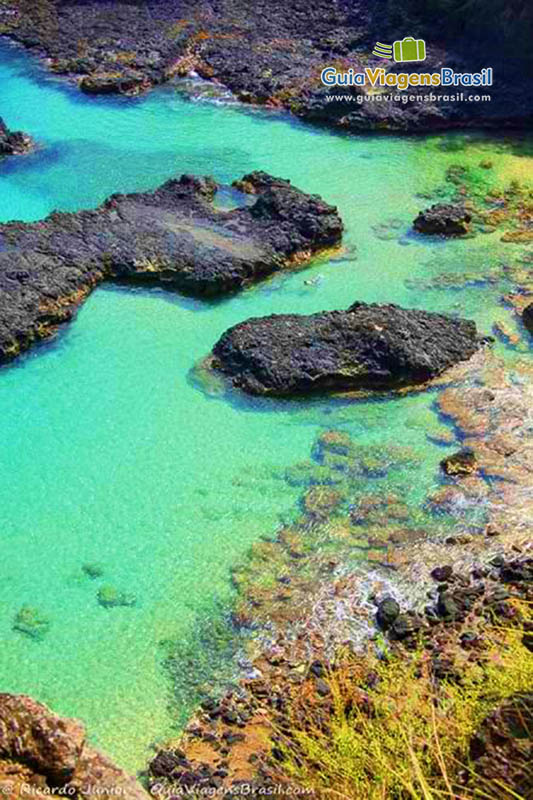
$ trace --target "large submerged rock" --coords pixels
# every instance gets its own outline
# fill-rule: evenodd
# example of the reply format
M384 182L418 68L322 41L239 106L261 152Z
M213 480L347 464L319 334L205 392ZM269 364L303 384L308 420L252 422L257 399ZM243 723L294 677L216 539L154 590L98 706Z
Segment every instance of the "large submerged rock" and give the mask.
M13 799L28 796L43 798L51 795L70 796L85 800L91 797L123 797L129 800L148 800L149 796L137 782L87 743L85 731L81 723L76 720L59 717L43 705L24 695L0 694L0 794Z
M394 305L367 304L356 301L347 311L323 312L307 316L291 314L249 319L227 330L214 347L211 364L230 378L234 386L256 395L289 395L309 393L315 391L357 389L361 388L384 389L424 383L453 365L472 356L482 344L474 322L419 310L404 309Z
M58 324L71 318L77 307L96 285L105 280L132 281L161 286L197 296L213 296L233 292L286 266L309 258L314 252L338 244L344 227L336 209L317 196L305 194L286 181L259 172L242 178L248 184L256 184L257 199L254 203L228 211L215 208L213 200L217 187L213 179L185 175L168 181L154 192L111 196L98 209L73 213L53 213L43 221L35 223L14 222L0 225L0 363L14 357L37 340L50 335Z

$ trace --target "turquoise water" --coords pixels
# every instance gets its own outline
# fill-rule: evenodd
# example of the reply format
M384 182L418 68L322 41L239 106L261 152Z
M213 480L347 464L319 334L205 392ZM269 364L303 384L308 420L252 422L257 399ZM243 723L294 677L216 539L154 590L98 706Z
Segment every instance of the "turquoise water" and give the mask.
M228 182L258 167L293 180L295 184L338 205L347 227L344 251L318 260L306 270L279 276L234 298L208 305L159 292L102 287L91 296L74 322L58 338L0 372L0 529L4 548L0 576L0 626L3 642L0 677L1 690L28 692L61 713L83 718L94 741L130 770L142 767L152 742L170 734L169 684L161 663L161 640L191 637L191 629L212 599L229 597L229 569L262 534L270 533L298 495L278 477L284 468L307 457L317 431L340 425L364 443L412 444L423 460L410 494L415 502L435 483L442 450L427 442L426 431L436 422L430 393L377 403L317 400L310 403L227 400L201 392L190 371L227 327L251 315L342 307L360 298L462 313L488 332L494 318L507 318L498 304L501 287L449 292L419 288L415 279L491 269L520 250L499 245L497 234L444 244L421 241L408 233L411 220L428 201L416 196L442 185L445 168L456 162L476 164L490 153L496 175L519 175L531 166L518 141L496 142L480 137L383 138L339 136L294 124L281 115L186 100L172 86L141 99L87 98L42 73L35 64L11 49L0 49L0 112L10 127L29 131L42 147L32 155L0 164L0 219L38 220L52 210L92 207L113 192L151 189L172 175L195 171ZM13 617L22 604L36 606L52 623L41 642L12 631ZM136 607L104 609L95 596L103 582L137 595ZM80 569L85 562L100 562L106 572L101 580L90 580ZM303 280L321 275L319 286L306 286Z

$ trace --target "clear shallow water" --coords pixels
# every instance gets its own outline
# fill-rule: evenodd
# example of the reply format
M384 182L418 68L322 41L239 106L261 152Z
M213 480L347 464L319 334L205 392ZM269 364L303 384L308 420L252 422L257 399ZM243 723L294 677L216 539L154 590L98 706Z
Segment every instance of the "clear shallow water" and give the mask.
M426 432L434 422L431 392L386 402L349 404L324 400L302 403L229 402L203 394L190 379L190 370L227 327L251 315L342 307L360 298L462 313L488 331L495 317L504 318L497 287L456 292L409 288L411 280L453 272L481 272L520 251L490 235L462 242L429 243L407 234L412 218L429 202L415 196L443 184L444 171L451 163L475 164L490 155L496 175L522 177L532 167L519 142L494 142L481 137L347 138L293 124L282 116L184 100L171 88L142 99L88 99L41 73L34 63L8 48L0 50L0 112L10 127L27 130L43 145L37 153L0 164L0 219L39 219L54 209L92 207L112 192L151 189L172 175L195 171L228 182L257 167L291 179L297 185L338 205L347 227L344 252L331 260L321 259L305 271L277 277L234 298L208 305L159 292L103 288L93 294L70 327L55 341L0 372L0 526L3 556L0 571L0 627L3 641L0 675L1 690L29 692L61 713L82 717L94 741L131 770L143 766L151 742L169 733L168 682L161 665L160 640L191 636L191 626L213 598L229 596L229 569L258 537L275 529L280 514L291 508L297 493L276 477L286 466L306 458L317 431L340 425L362 442L412 444L423 460L409 493L415 502L437 481L436 465L443 452L428 442ZM24 602L37 607L53 621L49 633L38 643L11 630L13 616ZM107 610L97 605L96 592L103 581L138 595L137 607ZM84 562L101 562L106 571L102 581L92 581L80 572ZM318 287L306 287L303 280L322 275Z

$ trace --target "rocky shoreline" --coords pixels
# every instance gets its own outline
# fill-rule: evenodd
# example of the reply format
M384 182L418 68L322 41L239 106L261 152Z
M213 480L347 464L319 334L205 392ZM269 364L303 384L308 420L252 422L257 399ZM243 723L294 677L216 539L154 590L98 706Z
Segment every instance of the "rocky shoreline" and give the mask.
M251 675L220 697L207 697L180 740L161 749L149 767L151 793L216 790L231 797L245 787L303 786L287 768L291 752L299 753L299 733L322 727L327 737L337 676L354 669L359 677L352 682L352 702L362 702L362 709L376 701L367 676L387 666L375 658L384 636L398 670L421 651L435 689L477 681L496 656L527 671L531 656L533 569L530 485L531 407L530 366L523 364L511 375L492 354L481 352L467 366L458 365L437 398L441 420L451 421L459 453L442 461L441 488L427 497L423 508L414 509L387 488L396 469L398 476L416 464L416 454L404 448L368 452L342 431L325 431L314 444L311 460L288 471L285 479L303 488L300 519L251 549L250 559L233 573L239 596L234 613L236 625L254 632ZM505 725L507 704L485 704L461 756L469 763L452 775L458 797L470 798L483 787L490 797L510 797L528 786L531 749ZM515 629L510 641L494 638L496 630ZM363 643L373 636L374 644L367 652ZM500 780L510 789L501 795ZM374 475L374 492L367 486Z
M154 192L111 196L96 210L71 213L54 212L44 220L36 223L11 222L0 225L0 363L11 360L36 342L53 334L59 324L71 319L82 302L97 285L106 280L158 286L203 298L233 293L279 270L304 263L321 250L336 246L341 241L343 225L336 209L317 196L305 194L286 181L261 173L251 173L242 179L245 185L254 188L256 201L228 211L217 210L212 203L218 187L213 179L185 175L167 182Z
M179 745L161 750L149 765L149 787L154 797L188 790L198 797L213 789L223 796L238 796L243 788L274 792L275 787L304 786L286 773L287 743L298 753L296 734L317 724L327 733L328 719L335 715L333 694L336 675L356 666L358 671L350 699L366 712L370 709L377 680L373 655L330 657L318 650L298 660L280 636L276 647L255 663L261 667L261 677L241 682L239 690L204 702ZM376 618L397 665L409 659L412 650L423 645L433 680L438 684L461 679L483 664L492 645L491 630L492 625L514 625L525 660L533 649L531 616L517 611L516 601L531 602L533 574L531 557L508 559L495 558L492 566L474 568L470 573L456 573L448 565L435 569L434 599L422 616L414 609L401 610L396 600L389 598L379 601ZM489 797L510 797L512 790L527 798L531 780L532 739L523 736L522 730L530 731L532 719L531 695L516 693L490 712L469 740L469 766L454 779L459 798L471 798L483 787ZM522 697L528 697L521 729L506 726L502 709ZM309 796L326 797L315 790ZM368 795L352 795L359 800Z
M425 101L431 87L416 89L423 100L366 102L368 95L357 87L324 87L319 78L322 68L333 65L343 70L382 67L385 62L371 55L375 43L390 31L393 38L399 31L386 4L315 1L311 3L256 0L251 4L242 0L191 0L181 3L177 14L174 2L148 2L141 5L119 2L64 3L59 0L11 0L5 13L0 14L1 32L44 59L51 70L77 80L80 89L89 94L137 94L173 78L193 73L228 87L240 101L286 109L307 121L355 132L365 130L415 132L463 127L502 128L531 126L533 118L528 102L532 89L526 63L496 55L496 48L488 48L496 77L494 86L490 87L491 102L463 103L453 100ZM424 64L409 65L412 71L437 71L443 66L475 72L486 66L482 39L475 42L439 30L439 41L432 44ZM401 26L419 32L426 23L407 11Z
M417 454L398 444L375 450L358 446L344 430L326 430L316 439L309 459L288 469L284 479L302 489L297 519L253 547L248 561L233 571L237 595L234 613L235 627L252 633L249 674L224 694L207 697L180 739L162 748L150 765L148 778L152 793L215 790L223 795L310 785L316 797L328 797L346 776L334 774L329 785L322 785L313 771L321 738L326 750L336 747L330 731L338 712L338 696L349 675L350 726L357 719L368 741L383 739L395 716L372 729L372 713L380 701L380 685L386 689L385 701L399 717L408 687L414 694L413 714L419 713L428 675L431 702L424 712L430 720L432 707L443 715L441 745L454 749L445 781L438 764L432 777L448 797L528 797L533 780L531 773L532 558L533 530L531 519L532 373L530 361L516 357L508 367L485 347L434 381L436 419L425 435L434 442L455 449L434 465L438 484L415 509L405 501L398 479L416 465ZM530 192L516 182L505 188L488 186L466 171L452 166L448 177L458 190L452 204L438 204L420 215L419 231L431 235L478 235L502 230L501 241L526 240L531 215ZM524 330L504 344L517 353L528 352L531 308L530 258L526 251L504 266L502 275L511 287L501 301L515 310ZM375 768L363 790L344 795L368 799L375 787ZM444 710L455 687L460 698L453 717L447 718ZM454 722L468 705L475 711L462 731ZM402 679L396 699L394 694L387 663ZM244 362L236 361L229 373L240 376ZM484 699L482 686L500 686ZM257 368L261 390L268 371ZM323 767L344 761L340 753ZM315 749L308 755L309 736Z
M417 454L398 443L378 450L362 447L343 430L325 429L315 441L309 459L289 469L283 479L301 489L298 518L252 548L249 560L233 571L238 600L234 609L235 629L255 632L250 660L253 674L221 696L206 697L180 740L161 748L148 767L147 784L151 797L243 793L297 785L306 775L293 770L310 761L298 733L328 738L340 679L350 684L349 720L373 719L388 666L423 665L439 698L447 685L479 684L500 665L531 658L533 582L531 495L532 367L519 362L509 372L482 344L472 323L425 312L358 303L343 312L249 320L228 331L214 348L214 363L236 386L254 394L292 395L317 389L396 388L436 379L438 424L428 435L455 449L435 465L438 486L414 509L387 482L416 466ZM296 4L281 16L277 3L256 4L252 17L240 3L184 5L180 21L172 4L15 2L17 12L2 31L48 60L54 72L75 77L83 92L135 94L191 71L229 86L242 101L288 109L301 118L349 130L423 130L453 127L531 124L523 87L502 82L501 95L487 113L449 106L369 104L347 112L348 102L330 103L315 79L320 66L340 58L344 67L367 63L373 26L365 8L330 3ZM0 225L0 363L9 361L72 317L89 292L104 280L156 285L202 298L235 292L281 269L297 265L341 241L343 224L335 208L265 173L251 173L234 185L254 199L231 211L218 211L212 203L217 187L212 179L184 176L148 193L112 196L96 210L54 215L39 223ZM74 786L73 796L83 800L94 794L144 799L149 793L88 746L80 724L60 718L25 696L0 695L0 792L18 800L27 784L36 798ZM464 800L504 782L506 797L529 792L533 715L530 689L516 680L467 735L468 769L452 773L453 791ZM483 223L468 204L435 204L417 217L414 228L425 235L464 236ZM530 333L533 329L530 277L524 274L505 298ZM30 141L0 127L0 152L24 152ZM519 229L504 233L510 242L532 240L522 197ZM97 596L101 606L132 603L108 588ZM483 211L485 224L497 222L494 211ZM314 796L327 796L330 787L318 785ZM493 629L511 629L508 639ZM453 54L445 63L461 63Z

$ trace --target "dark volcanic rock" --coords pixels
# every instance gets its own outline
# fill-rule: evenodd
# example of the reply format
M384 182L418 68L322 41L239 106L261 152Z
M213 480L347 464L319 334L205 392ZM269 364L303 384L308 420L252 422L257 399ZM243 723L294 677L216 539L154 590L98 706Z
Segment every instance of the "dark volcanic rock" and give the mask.
M389 634L392 639L400 641L415 636L422 626L422 621L418 615L410 613L405 613L397 616L392 625Z
M481 345L474 323L419 310L406 310L394 305L367 304L356 302L346 311L324 312L306 316L296 315L276 315L244 321L225 332L213 349L212 366L231 378L233 385L251 394L292 395L316 391L364 388L381 389L424 383L458 362L469 358Z
M377 622L380 627L385 630L391 626L400 614L400 606L394 598L389 597L382 600L379 604L376 617Z
M522 314L522 320L524 325L529 332L533 335L533 303L530 303L524 310Z
M20 131L10 132L2 118L0 116L0 156L11 155L19 155L27 152L34 148L34 143L31 137L25 133Z
M316 196L304 194L288 182L261 174L262 186L253 205L228 211L217 210L212 202L217 187L213 179L188 176L170 180L154 192L126 195L113 195L95 210L72 213L53 213L43 221L35 223L12 222L0 226L0 363L14 357L37 340L49 335L57 324L71 318L77 307L97 284L106 279L156 284L198 296L210 296L233 292L293 262L304 260L320 249L333 245L341 239L343 227L336 210Z
M443 582L448 581L451 577L453 573L453 567L449 565L443 565L445 566L435 567L431 572L431 577L435 580L439 582Z
M471 216L467 210L461 204L436 204L419 214L413 223L415 230L425 234L449 236L459 236L467 234L470 229Z
M499 128L532 124L530 63L521 61L511 23L502 4L493 26L497 39L483 35L475 13L466 14L472 24L468 33L457 36L451 13L436 35L426 4L416 3L401 11L401 26L432 39L425 62L409 64L409 72L435 72L445 65L459 72L478 72L487 65L487 52L496 78L490 90L491 102L456 102L454 91L449 97L430 86L419 86L413 94L405 92L401 103L380 94L378 102L363 102L360 87L324 87L319 77L323 68L334 64L360 71L364 66L382 67L384 63L370 55L377 38L391 42L398 33L398 12L390 3L319 0L158 0L138 2L131 0L16 0L18 14L2 15L2 32L44 57L53 71L78 76L82 91L134 93L194 70L204 78L213 78L228 87L241 101L285 107L301 118L346 130L413 131L479 126ZM515 15L521 34L528 39L527 22ZM390 73L406 69L404 64L388 64Z

